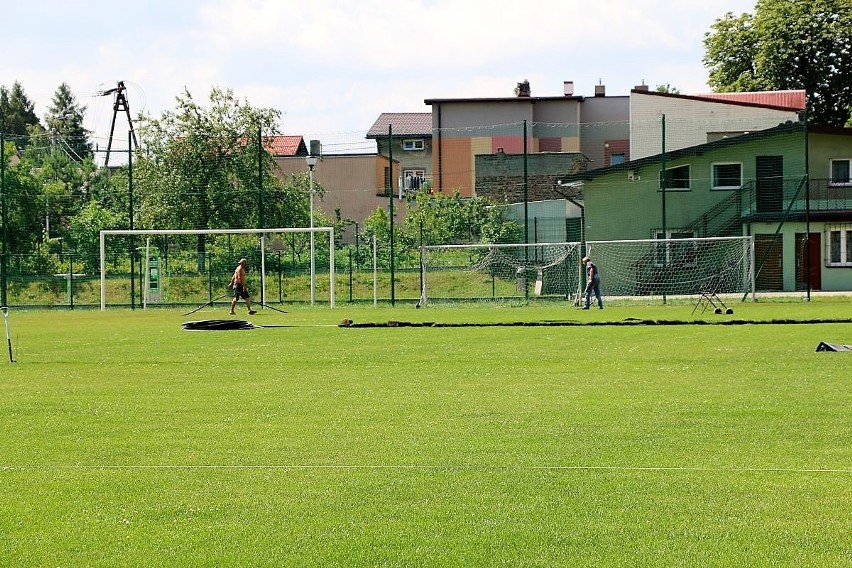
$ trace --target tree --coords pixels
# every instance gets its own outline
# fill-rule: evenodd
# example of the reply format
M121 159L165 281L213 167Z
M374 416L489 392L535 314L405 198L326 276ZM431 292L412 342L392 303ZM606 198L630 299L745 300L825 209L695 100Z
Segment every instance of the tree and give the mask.
M457 191L452 195L440 194L432 195L427 191L421 190L416 193L413 199L416 206L409 211L405 220L405 229L409 236L408 242L419 242L421 234L424 244L475 243L503 243L520 242L524 231L517 222L504 220L502 208L488 198L480 197L462 198Z
M42 242L51 237L66 239L70 221L88 201L88 185L94 175L96 167L91 156L79 161L58 138L47 133L38 125L32 125L30 129L29 143L20 154L20 159L9 171L15 176L20 198L18 208L37 211L37 215L28 215L24 229L30 236L19 244L35 242L36 235L42 235Z
M659 93L676 94L680 94L680 90L676 87L672 87L668 82L664 85L656 85L655 92Z
M34 110L34 106L25 93L20 83L16 81L9 92L5 86L0 86L0 132L9 135L26 136L28 132L28 126L41 124Z
M86 108L77 104L76 99L67 84L63 82L54 94L51 106L48 110L45 118L47 129L52 135L57 137L58 141L74 160L81 161L93 155L92 146L88 139L89 132L83 126L83 119Z
M236 99L232 91L213 88L209 97L209 108L205 108L196 102L188 91L177 97L176 111L167 111L158 119L143 117L140 130L142 148L134 165L134 180L138 181L140 200L139 219L145 228L173 228L196 229L240 228L269 226L270 213L265 192L276 186L273 158L257 143L258 132L275 133L280 111L253 107ZM207 236L199 234L197 244L199 270L203 270Z
M809 122L827 126L844 126L852 113L852 0L757 0L754 15L744 14L737 16L729 13L714 22L704 40L706 52L703 62L709 70L709 85L719 92L801 89L806 90Z

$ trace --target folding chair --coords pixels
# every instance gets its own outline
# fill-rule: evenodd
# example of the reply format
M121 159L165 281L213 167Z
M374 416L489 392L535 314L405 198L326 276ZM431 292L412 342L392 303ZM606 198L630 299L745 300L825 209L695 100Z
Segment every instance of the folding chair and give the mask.
M700 307L703 313L712 306L713 310L715 314L733 314L733 310L725 305L718 295L719 290L722 284L725 272L712 275L704 280L702 288L697 297L696 303L693 309L692 314Z

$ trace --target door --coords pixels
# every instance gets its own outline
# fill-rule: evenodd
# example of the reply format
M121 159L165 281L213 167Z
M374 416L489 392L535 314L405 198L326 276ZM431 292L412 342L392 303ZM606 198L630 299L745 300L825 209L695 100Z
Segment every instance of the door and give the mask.
M757 213L774 213L781 212L783 207L783 156L756 156L756 184L755 188L756 208Z
M783 243L780 235L766 234L755 234L755 259L757 274L755 280L756 291L783 291Z
M821 233L810 233L810 238L806 239L806 233L796 233L796 260L797 290L807 290L808 284L808 275L810 278L810 286L811 290L821 290L821 263L820 259L821 247ZM808 271L804 268L808 265Z

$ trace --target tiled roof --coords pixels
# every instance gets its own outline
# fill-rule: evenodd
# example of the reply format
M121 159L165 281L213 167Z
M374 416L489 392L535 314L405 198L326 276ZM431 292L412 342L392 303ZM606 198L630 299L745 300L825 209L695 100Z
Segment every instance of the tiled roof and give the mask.
M806 92L803 90L786 90L782 91L752 92L720 93L702 94L698 97L721 100L756 104L777 107L784 107L799 110L804 110L806 106Z
M274 136L264 137L263 142L265 148L275 157L296 156L307 155L307 149L302 136L295 136L278 135Z
M712 102L735 105L768 108L787 111L800 111L805 109L805 90L728 93L713 93L697 95L686 95L671 93L664 93L633 89L630 95L639 95Z
M388 125L392 127L392 135L397 136L431 136L432 132L432 113L382 113L367 133L367 138L376 138L388 135Z

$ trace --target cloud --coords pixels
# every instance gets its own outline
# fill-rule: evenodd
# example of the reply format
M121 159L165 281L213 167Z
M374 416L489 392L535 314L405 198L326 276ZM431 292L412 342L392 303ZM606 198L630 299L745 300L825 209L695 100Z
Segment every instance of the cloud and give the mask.
M437 98L511 96L516 83L528 78L534 96L561 96L563 80L574 80L577 95L591 95L598 80L606 84L608 95L624 95L643 80L652 87L666 82L686 93L707 91L702 39L713 20L729 12L754 11L754 0L689 1L676 3L660 0L558 0L502 3L477 0L329 0L311 3L291 0L196 0L177 3L159 0L127 5L121 17L91 0L82 0L71 9L41 9L55 3L36 0L25 9L11 8L16 25L4 28L7 43L21 48L25 56L7 59L0 82L6 86L19 79L42 116L57 86L65 80L88 110L86 126L106 137L113 109L111 97L96 97L95 92L125 80L132 112L144 110L156 115L174 107L174 99L187 87L197 100L204 100L212 87L229 88L255 106L272 107L285 112L283 128L289 133L336 131L359 132L361 138L381 112L428 112L424 99Z

